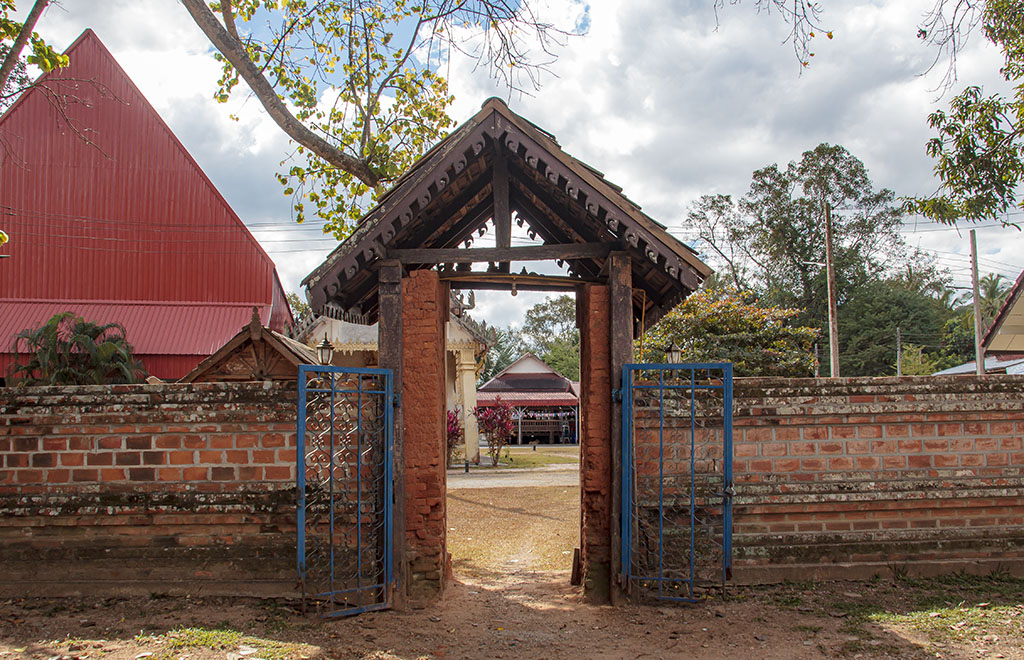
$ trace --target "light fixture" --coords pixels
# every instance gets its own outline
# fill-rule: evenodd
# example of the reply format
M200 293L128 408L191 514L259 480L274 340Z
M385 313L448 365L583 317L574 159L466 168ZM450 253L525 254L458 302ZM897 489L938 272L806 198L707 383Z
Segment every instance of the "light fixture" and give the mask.
M681 347L672 341L666 351L666 358L668 363L676 364L681 362Z
M326 333L325 334L323 341L316 347L318 359L322 365L329 365L333 359L334 347L328 339Z
M511 290L511 294L513 297L517 296L518 291L517 290L517 286L515 278L512 279Z

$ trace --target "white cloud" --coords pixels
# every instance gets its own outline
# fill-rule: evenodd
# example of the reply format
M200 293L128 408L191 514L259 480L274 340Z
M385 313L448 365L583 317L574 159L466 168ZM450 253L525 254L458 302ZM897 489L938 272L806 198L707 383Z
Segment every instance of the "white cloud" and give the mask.
M528 95L508 94L465 59L455 58L447 69L456 101L450 113L459 122L471 117L489 95L509 98L512 109L557 135L565 150L603 171L652 216L685 236L686 205L704 192L746 193L752 171L774 162L785 163L821 142L841 143L865 162L876 185L904 194L931 192L935 185L924 145L930 135L925 116L949 99L935 100L941 70L922 77L934 54L915 37L917 25L934 0L862 0L829 4L824 17L835 38L816 37L812 66L801 71L790 46L781 44L789 29L778 16L759 15L750 1L721 9L719 26L708 1L666 2L651 0L596 0L585 5L547 0L547 7L563 25L589 19L588 35L569 38L540 89ZM223 106L211 100L219 70L206 41L178 2L64 0L62 8L50 8L37 27L59 47L65 46L87 27L92 27L246 222L288 222L291 207L272 176L289 152L288 141L254 101L241 98ZM332 240L299 241L318 234L299 229L256 233L275 259L286 287L291 291L331 248ZM998 77L999 53L977 34L959 58L960 85L983 82L987 91L1006 88ZM979 229L979 246L986 263L1010 272L1024 267L1024 236L1012 229ZM925 222L907 238L923 247L967 255L967 238ZM493 303L481 296L477 313L500 325L514 321L532 296L495 295ZM962 264L964 258L943 254L944 264Z

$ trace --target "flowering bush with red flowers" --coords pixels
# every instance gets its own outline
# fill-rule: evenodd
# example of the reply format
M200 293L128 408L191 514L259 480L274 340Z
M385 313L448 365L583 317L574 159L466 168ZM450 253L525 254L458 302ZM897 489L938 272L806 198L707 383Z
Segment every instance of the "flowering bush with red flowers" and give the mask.
M486 407L479 406L474 409L474 413L477 419L479 431L485 435L488 445L488 454L491 459L492 466L496 466L501 452L512 436L515 428L512 408L497 396L494 406Z
M447 464L450 465L454 462L459 449L463 442L464 434L461 423L460 409L456 408L455 410L447 410L447 417L446 433L447 437Z

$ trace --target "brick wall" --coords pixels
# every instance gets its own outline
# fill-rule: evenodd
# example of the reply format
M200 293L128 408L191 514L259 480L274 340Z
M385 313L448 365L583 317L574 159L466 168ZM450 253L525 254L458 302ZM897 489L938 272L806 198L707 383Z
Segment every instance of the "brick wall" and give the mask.
M290 593L295 581L295 384L172 384L100 387L0 389L0 569L5 574L0 593L72 592L102 583L118 588L156 591Z
M1024 573L1024 378L1011 376L818 379L736 379L734 393L734 577L741 582L840 577L867 577L904 568L921 574L961 568L982 571L998 566ZM693 460L695 476L691 483L690 390L682 390L673 401L666 397L662 416L656 395L634 403L634 497L638 509L633 528L638 544L633 557L643 573L646 549L655 548L661 526L655 516L659 501L664 502L670 544L663 552L685 551L671 561L688 566L689 505L692 482L699 518L720 522L722 451L721 399L714 390L697 390ZM722 560L709 543L695 566L701 576L714 582Z
M581 563L586 598L594 602L606 602L609 596L611 549L611 532L610 528L612 484L611 412L612 398L609 310L609 286L588 284L581 287L577 295L577 323L581 334L580 366L580 470L581 492Z
M906 565L913 571L935 571L958 567L1024 567L1024 378L1011 376L862 379L737 379L735 390L735 552L737 580L844 576L866 576Z
M445 456L445 325L449 309L448 287L440 282L437 270L416 270L403 280L403 404L406 484L406 554L410 579L409 594L416 598L437 596L444 588L446 528L445 501L446 493Z

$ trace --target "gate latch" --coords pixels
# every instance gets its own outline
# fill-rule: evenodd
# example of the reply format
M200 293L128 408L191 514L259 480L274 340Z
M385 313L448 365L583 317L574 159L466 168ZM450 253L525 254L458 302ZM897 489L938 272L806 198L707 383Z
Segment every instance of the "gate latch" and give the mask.
M725 497L730 499L734 497L736 493L735 487L731 484L725 487L723 494Z

